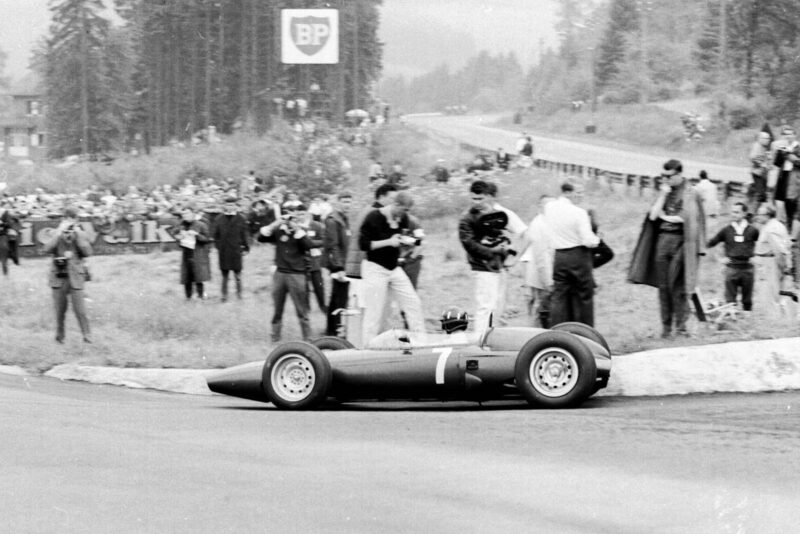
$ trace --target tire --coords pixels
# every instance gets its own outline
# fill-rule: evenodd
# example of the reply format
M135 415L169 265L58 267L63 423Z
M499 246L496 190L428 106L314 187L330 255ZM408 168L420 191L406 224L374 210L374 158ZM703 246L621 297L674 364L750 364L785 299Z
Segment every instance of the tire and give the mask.
M262 371L262 386L268 398L277 408L293 410L313 409L325 401L332 382L332 373L329 361L320 349L311 344L303 342L288 342L280 345L268 355Z
M609 354L611 354L610 347L605 339L597 330L590 326L579 322L565 322L554 326L550 329L553 330L567 332L593 341L604 347Z
M579 405L594 392L597 372L594 357L590 349L572 334L561 331L548 331L535 336L524 345L518 354L515 366L515 376L517 387L529 404L550 408L563 408Z
M354 345L347 340L343 338L332 336L324 336L311 341L311 344L321 350L342 350L355 348Z

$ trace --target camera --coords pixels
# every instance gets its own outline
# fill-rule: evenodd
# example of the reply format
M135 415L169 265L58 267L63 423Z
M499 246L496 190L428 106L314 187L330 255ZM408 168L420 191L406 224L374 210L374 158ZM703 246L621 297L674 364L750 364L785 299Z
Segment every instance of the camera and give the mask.
M68 261L66 257L54 257L53 262L56 278L66 278L68 275Z

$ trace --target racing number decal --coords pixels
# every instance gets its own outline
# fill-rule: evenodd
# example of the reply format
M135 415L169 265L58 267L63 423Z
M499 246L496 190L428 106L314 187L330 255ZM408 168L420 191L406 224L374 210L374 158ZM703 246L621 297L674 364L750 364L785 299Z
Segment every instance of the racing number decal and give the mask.
M435 353L440 353L437 363L436 367L435 376L435 384L445 384L444 377L445 369L447 360L454 348L450 347L444 347L442 348L434 348L432 351Z

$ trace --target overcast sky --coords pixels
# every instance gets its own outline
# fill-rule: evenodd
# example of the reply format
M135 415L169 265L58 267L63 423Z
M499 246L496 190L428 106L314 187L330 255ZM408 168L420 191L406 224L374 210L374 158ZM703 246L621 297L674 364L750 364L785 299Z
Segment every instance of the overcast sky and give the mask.
M556 41L554 26L556 0L384 0L381 10L380 39L385 42L384 57L385 74L418 74L429 70L441 63L446 62L457 68L460 63L484 49L494 53L514 51L524 66L534 62L542 41L545 46L553 46ZM0 47L7 55L5 74L17 79L25 74L33 47L38 39L47 32L50 14L47 8L48 0L0 0Z

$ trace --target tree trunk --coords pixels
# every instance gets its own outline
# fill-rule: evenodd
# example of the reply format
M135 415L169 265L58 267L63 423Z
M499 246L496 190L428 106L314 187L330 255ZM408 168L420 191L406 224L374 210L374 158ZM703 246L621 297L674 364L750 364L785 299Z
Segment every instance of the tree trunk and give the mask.
M211 43L211 24L212 18L213 0L206 0L205 4L206 6L204 34L205 44L205 69L204 98L203 124L206 131L211 124L211 103L212 97L211 93L212 85L212 66Z
M80 6L81 30L79 38L81 79L80 89L81 107L81 124L82 128L81 147L81 152L85 157L89 152L89 136L90 130L89 126L88 91L88 45L87 41L88 23L86 15L86 7Z

